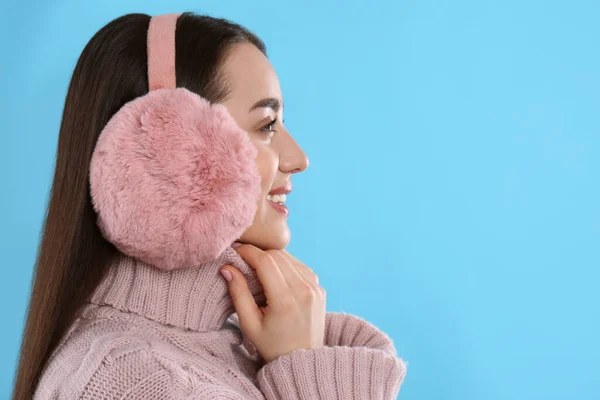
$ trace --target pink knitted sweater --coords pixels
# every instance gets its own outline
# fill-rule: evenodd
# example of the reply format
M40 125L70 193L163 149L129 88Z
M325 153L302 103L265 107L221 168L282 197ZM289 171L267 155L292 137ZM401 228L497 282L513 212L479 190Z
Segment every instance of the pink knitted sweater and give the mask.
M398 358L391 339L369 322L350 314L330 312L326 314L325 345L319 348L298 350L266 363L243 333L225 281L218 271L222 265L232 264L238 267L246 277L257 302L264 304L264 293L254 270L248 266L234 250L229 248L219 259L196 268L171 271L163 271L123 255L116 260L46 364L33 400L52 399L267 399L396 399L405 373L405 364Z

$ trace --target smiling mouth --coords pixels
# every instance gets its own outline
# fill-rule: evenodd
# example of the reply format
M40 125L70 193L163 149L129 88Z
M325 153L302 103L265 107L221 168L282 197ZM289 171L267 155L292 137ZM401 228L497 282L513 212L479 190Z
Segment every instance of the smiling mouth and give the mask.
M266 197L266 199L273 208L280 213L287 217L289 215L289 211L285 204L288 194L292 191L292 186L290 182L280 187L272 190Z
M277 204L281 204L282 205L285 203L287 196L286 194L278 194L274 195L270 194L266 196L267 200Z

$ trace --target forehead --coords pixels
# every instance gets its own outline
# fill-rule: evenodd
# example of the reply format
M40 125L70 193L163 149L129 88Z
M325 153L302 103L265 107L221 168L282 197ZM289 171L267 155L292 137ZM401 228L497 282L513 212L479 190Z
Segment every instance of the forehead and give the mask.
M223 72L230 88L230 96L236 103L245 104L249 107L259 100L266 98L274 98L281 99L281 91L277 75L272 65L265 55L257 48L253 45L249 43L240 43L232 46L223 65Z

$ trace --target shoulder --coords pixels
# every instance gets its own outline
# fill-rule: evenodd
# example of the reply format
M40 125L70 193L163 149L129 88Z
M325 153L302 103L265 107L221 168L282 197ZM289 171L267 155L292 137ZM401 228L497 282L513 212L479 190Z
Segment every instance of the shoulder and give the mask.
M33 400L52 399L74 400L79 399L115 399L146 400L165 400L189 398L200 399L219 399L242 400L247 399L235 387L226 385L210 373L216 372L180 355L167 344L141 337L130 335L119 340L112 341L110 346L100 345L105 350L97 351L92 346L85 351L85 356L74 362L69 362L65 359L55 361L54 368L45 375L46 383L42 382Z
M113 398L137 385L144 385L144 381L165 383L182 372L183 368L178 368L178 357L176 348L161 340L159 333L153 330L151 325L143 326L136 322L129 321L128 315L90 318L86 318L85 311L72 325L47 362L39 381L34 399L74 399L87 396L91 398Z
M230 374L227 366L220 367L211 364L207 358L192 355L165 339L165 327L156 327L154 322L137 316L115 313L114 309L106 308L83 314L72 326L47 363L35 393L34 400L59 399L102 398L106 399L119 398L152 400L188 398L243 399L239 385L225 377Z

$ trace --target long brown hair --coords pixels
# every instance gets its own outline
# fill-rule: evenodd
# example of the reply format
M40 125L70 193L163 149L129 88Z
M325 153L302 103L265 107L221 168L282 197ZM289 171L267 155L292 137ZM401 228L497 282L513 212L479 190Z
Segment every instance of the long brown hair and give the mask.
M85 47L75 67L66 98L59 135L55 171L32 283L32 288L14 385L13 400L24 400L32 397L46 362L76 317L78 312L103 277L112 258L118 251L104 239L96 223L96 215L91 202L88 177L91 158L98 136L111 117L126 103L148 92L147 63L147 34L150 16L143 14L128 14L110 22L94 35ZM248 30L227 20L185 13L178 18L176 37L176 64L177 86L187 88L213 102L222 102L228 95L226 80L219 68L232 44L240 42L250 42L266 54L264 43Z

